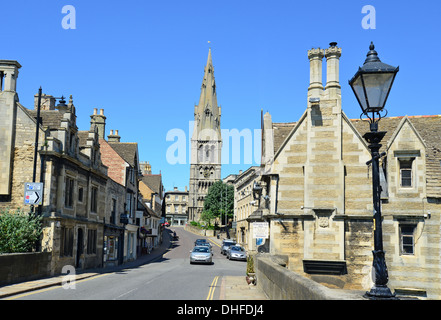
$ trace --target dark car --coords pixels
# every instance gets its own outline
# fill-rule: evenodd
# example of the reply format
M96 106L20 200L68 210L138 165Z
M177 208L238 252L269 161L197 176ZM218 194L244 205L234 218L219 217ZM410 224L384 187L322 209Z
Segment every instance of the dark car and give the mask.
M197 239L195 242L195 246L209 246L211 249L211 244L206 240L208 239Z
M236 243L235 241L227 239L224 239L222 243L221 250L221 254L225 255L227 251L228 248Z

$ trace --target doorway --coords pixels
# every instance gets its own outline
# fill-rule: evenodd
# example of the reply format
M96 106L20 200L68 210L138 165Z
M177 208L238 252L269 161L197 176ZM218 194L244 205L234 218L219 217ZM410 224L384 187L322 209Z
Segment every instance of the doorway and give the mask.
M84 245L84 237L83 230L80 228L78 228L77 241L77 247L76 264L76 268L81 268L81 257L83 253Z

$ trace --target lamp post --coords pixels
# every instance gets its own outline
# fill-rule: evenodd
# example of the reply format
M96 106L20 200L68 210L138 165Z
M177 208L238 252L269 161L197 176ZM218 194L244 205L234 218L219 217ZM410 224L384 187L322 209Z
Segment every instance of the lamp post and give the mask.
M381 190L379 175L379 159L386 153L378 154L381 147L380 143L386 133L385 131L378 131L378 121L388 113L384 107L399 68L382 63L379 58L371 41L367 57L363 65L349 82L354 93L362 110L360 118L364 115L368 117L370 124L370 132L365 133L363 137L369 144L368 146L371 152L372 159L365 164L372 164L373 209L374 221L374 236L373 267L375 271L374 285L369 292L366 292L366 296L373 299L390 299L396 297L387 286L388 280L388 273L383 248L382 229L381 202L380 198Z

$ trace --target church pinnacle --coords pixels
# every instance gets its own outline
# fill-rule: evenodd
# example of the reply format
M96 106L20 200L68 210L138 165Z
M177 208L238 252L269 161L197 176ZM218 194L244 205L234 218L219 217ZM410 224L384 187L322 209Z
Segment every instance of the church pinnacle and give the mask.
M197 126L197 130L199 131L206 129L210 129L215 130L216 133L220 134L220 124L221 108L217 104L216 84L214 74L214 69L212 61L211 47L209 51L206 65L204 69L204 75L201 87L201 92L199 102L197 106L195 106L195 126Z

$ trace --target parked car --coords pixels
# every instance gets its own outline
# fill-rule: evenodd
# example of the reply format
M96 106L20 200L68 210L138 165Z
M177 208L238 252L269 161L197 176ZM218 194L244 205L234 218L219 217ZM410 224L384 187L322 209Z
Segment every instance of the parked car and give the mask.
M226 255L226 250L231 246L236 244L236 242L232 240L228 239L224 239L221 246L221 254Z
M208 239L197 239L195 242L195 246L209 246L211 249L211 244L206 240Z
M242 260L246 261L247 259L247 254L244 248L240 246L234 245L232 246L231 246L227 252L227 258L231 260Z
M190 264L197 263L205 263L212 264L212 255L211 248L208 246L195 246L191 252L190 250Z

